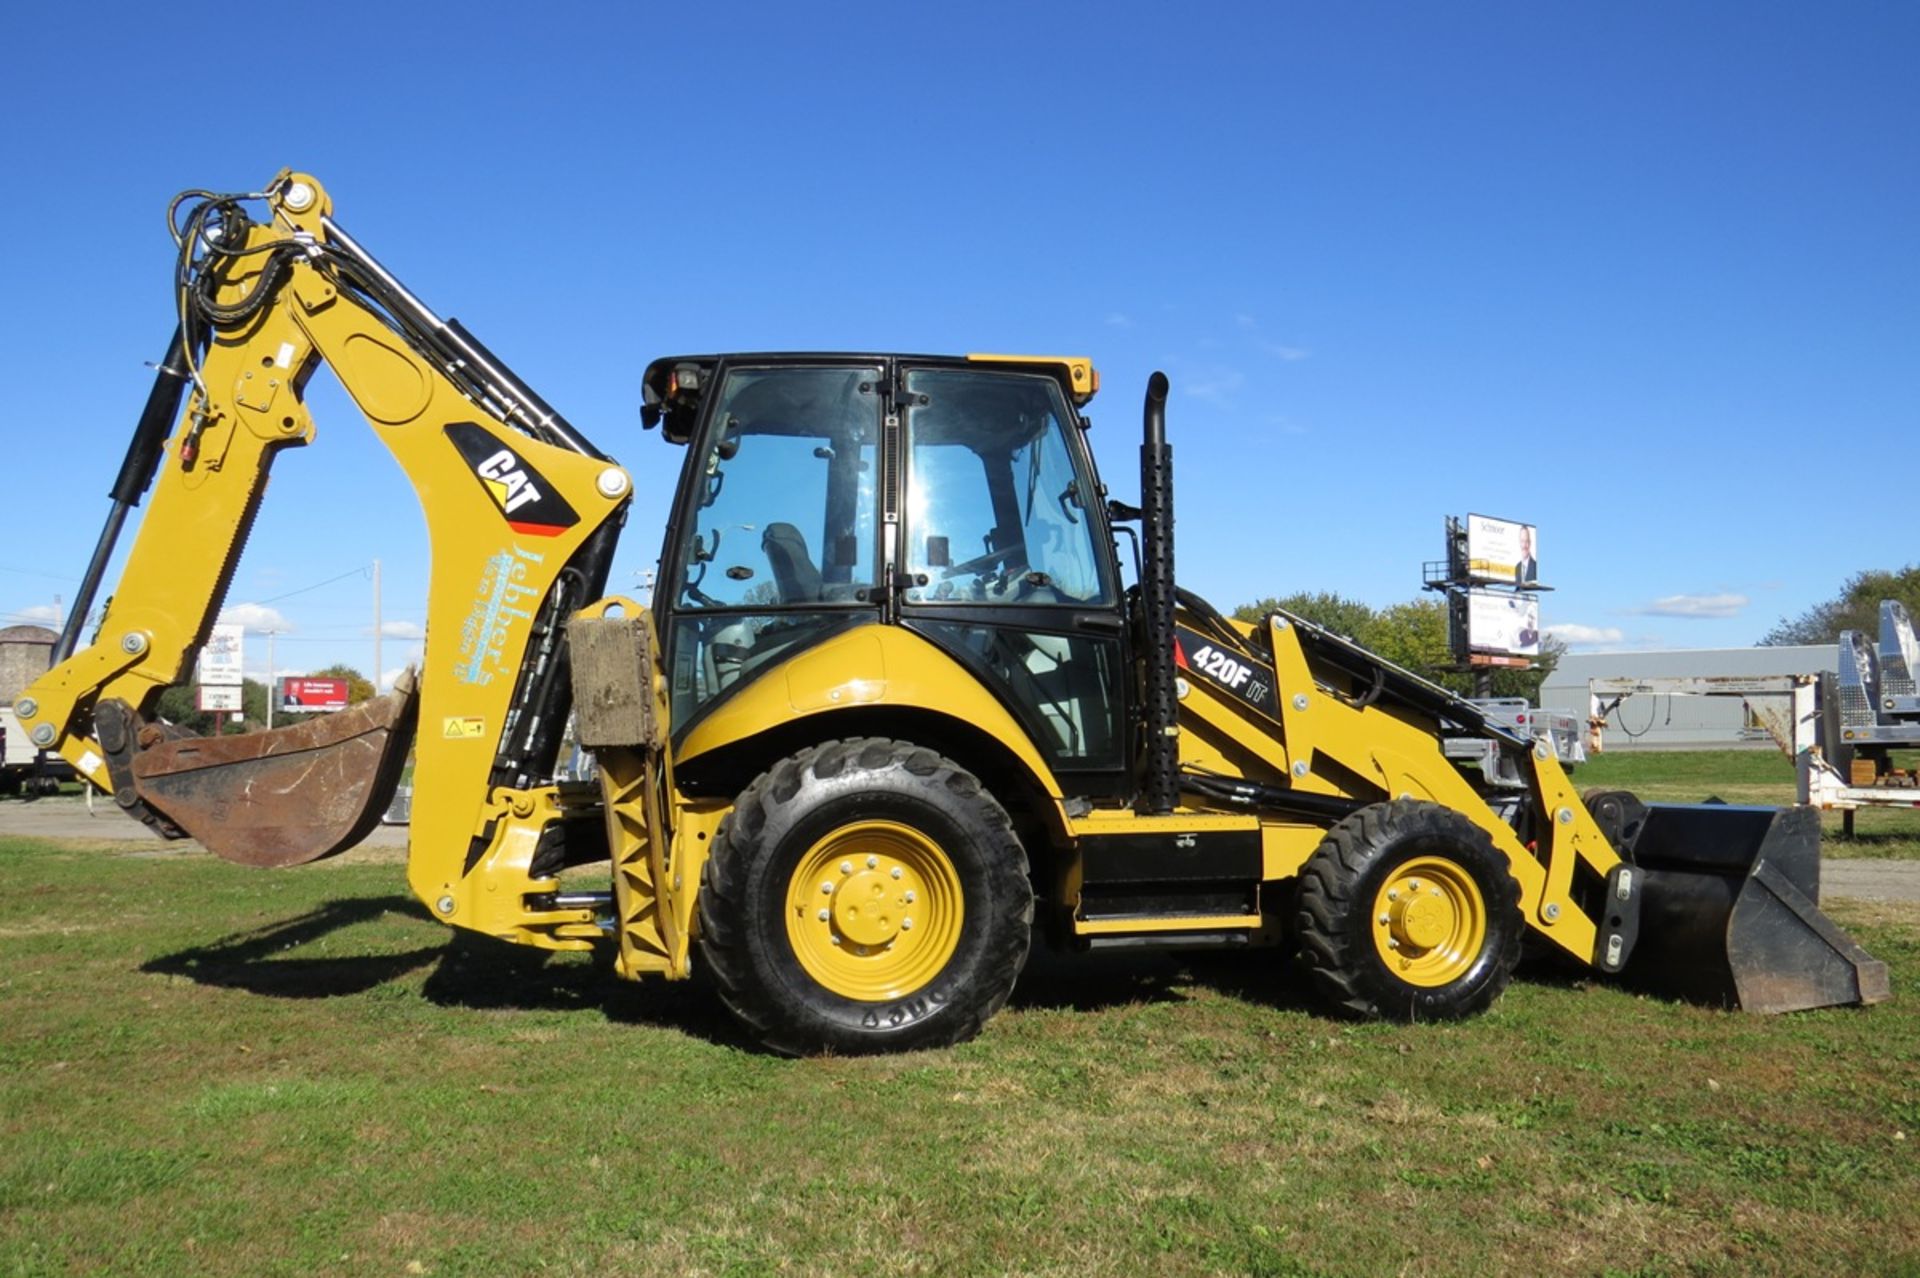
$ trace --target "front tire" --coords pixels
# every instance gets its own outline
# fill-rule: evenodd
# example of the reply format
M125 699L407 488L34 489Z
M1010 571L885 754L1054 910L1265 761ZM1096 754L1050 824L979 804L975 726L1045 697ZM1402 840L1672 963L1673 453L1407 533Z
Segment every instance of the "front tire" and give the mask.
M1297 927L1303 961L1319 994L1338 1011L1361 1017L1404 1021L1460 1019L1486 1009L1504 990L1519 959L1524 926L1519 909L1519 887L1488 833L1459 813L1434 803L1402 800L1366 807L1334 826L1303 869Z
M720 832L706 866L700 902L701 955L726 1005L762 1045L787 1054L872 1052L946 1046L972 1038L1008 998L1028 951L1034 905L1025 856L1005 811L970 773L931 750L879 738L828 742L781 760L744 790Z

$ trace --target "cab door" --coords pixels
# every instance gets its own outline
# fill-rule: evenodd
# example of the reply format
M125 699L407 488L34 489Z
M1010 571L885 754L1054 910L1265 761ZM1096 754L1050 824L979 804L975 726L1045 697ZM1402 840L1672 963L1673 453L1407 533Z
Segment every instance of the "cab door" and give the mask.
M881 361L721 363L716 388L686 458L673 530L663 557L657 612L662 619L676 741L734 690L748 685L756 674L845 629L879 621L886 592L880 589L880 438L886 396Z
M1054 377L964 366L907 366L900 371L904 502L898 557L899 619L971 669L1016 715L1071 794L1112 798L1130 791L1127 697L1132 680L1126 652L1124 619L1103 504L1076 418Z

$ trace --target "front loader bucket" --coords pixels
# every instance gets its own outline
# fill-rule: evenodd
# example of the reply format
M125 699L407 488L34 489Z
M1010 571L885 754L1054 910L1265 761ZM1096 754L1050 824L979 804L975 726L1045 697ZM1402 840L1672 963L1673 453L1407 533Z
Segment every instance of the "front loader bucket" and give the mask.
M339 712L314 715L292 726L234 736L188 737L160 741L134 755L131 766L138 797L221 858L248 866L278 868L315 861L351 848L373 830L390 803L410 746L417 717L414 679L410 671L402 675L393 692Z
M1641 898L1638 938L1623 975L1633 984L1688 1000L1766 1013L1881 1002L1892 996L1887 966L1870 956L1819 910L1820 824L1818 811L1805 805L1778 809L1718 804L1642 804L1629 793L1588 795L1588 806L1617 851L1637 868Z

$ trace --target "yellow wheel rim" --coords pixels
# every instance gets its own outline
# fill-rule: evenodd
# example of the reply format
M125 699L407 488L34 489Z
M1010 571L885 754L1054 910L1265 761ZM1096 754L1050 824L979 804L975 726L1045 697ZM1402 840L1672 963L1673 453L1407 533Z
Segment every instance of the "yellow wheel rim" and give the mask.
M797 960L808 975L831 992L850 999L878 1002L901 998L925 986L945 967L957 948L965 915L958 871L939 845L917 830L895 822L869 819L841 826L814 844L798 861L789 885L786 903L787 934Z
M1486 942L1487 910L1482 894L1469 873L1450 859L1429 856L1416 858L1396 867L1375 897L1371 923L1372 935L1378 956L1391 973L1410 984L1425 987L1443 986L1464 976L1479 958Z

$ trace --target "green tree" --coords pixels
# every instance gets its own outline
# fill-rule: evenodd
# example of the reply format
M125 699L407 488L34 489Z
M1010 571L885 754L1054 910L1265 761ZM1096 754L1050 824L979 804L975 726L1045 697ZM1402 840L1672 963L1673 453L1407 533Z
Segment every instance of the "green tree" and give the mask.
M211 712L202 712L197 709L198 699L194 685L177 685L163 690L157 703L156 712L161 719L199 735L212 735L217 716ZM227 718L227 731L252 730L264 726L266 707L266 687L259 681L248 679L243 681L242 694L243 711L237 717L230 714Z
M1346 636L1391 662L1430 679L1461 695L1471 695L1474 680L1470 673L1453 670L1446 605L1438 596L1424 595L1380 609L1334 593L1316 592L1260 600L1234 609L1235 620L1257 622L1277 608ZM1492 676L1492 696L1522 697L1538 705L1540 688L1566 651L1565 645L1547 638L1532 669L1497 669Z
M247 679L243 681L243 707L242 716L244 727L248 730L263 728L267 720L268 692L267 685L262 681Z
M341 662L313 672L310 677L323 678L344 679L348 685L348 701L349 705L358 704L371 698L375 693L370 681L356 669Z
M176 685L163 690L157 702L155 711L161 719L200 735L211 734L214 726L214 715L198 711L195 687L188 685Z
M1880 601L1887 599L1899 600L1913 614L1920 614L1920 565L1909 565L1896 571L1866 569L1848 578L1837 594L1794 617L1783 617L1760 641L1762 646L1835 643L1843 629L1863 631L1877 642Z
M1233 611L1233 619L1251 624L1260 622L1276 608L1364 643L1375 618L1375 610L1365 603L1330 592L1302 592L1283 597L1270 597L1240 606Z

